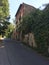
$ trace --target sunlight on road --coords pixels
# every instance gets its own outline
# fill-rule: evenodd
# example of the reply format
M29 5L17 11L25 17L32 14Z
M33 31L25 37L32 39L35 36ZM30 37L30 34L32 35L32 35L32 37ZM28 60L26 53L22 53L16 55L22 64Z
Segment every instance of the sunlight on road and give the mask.
M6 46L0 46L0 48L4 48Z

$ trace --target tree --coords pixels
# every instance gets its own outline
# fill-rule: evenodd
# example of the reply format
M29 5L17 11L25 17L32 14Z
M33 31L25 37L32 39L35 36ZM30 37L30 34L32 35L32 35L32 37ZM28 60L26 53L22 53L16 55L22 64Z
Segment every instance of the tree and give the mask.
M9 15L9 5L8 0L1 0L0 3L0 36L1 34L4 35L6 27L8 27L9 22L8 21L10 17L8 17Z
M9 38L10 38L12 34L14 29L14 25L10 23L10 25L8 25L8 29L6 29L5 34L6 37Z
M9 17L9 5L8 0L1 0L0 3L1 4L0 7L0 20L5 19L8 15Z

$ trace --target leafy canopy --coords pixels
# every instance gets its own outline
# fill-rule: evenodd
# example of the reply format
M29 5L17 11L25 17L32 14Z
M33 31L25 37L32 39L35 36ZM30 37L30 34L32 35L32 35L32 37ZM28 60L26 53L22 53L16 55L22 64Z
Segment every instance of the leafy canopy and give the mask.
M5 29L7 29L9 24L10 24L8 21L10 17L9 16L9 5L8 0L0 0L0 36L1 34L4 35L5 31Z

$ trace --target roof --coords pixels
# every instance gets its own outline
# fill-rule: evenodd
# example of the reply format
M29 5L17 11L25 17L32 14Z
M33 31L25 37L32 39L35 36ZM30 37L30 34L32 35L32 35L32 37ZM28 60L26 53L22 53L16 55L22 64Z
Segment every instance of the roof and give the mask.
M17 16L18 13L22 5L27 6L29 6L35 9L36 9L36 8L32 6L25 3L24 3L20 4L20 5L17 11L15 16Z

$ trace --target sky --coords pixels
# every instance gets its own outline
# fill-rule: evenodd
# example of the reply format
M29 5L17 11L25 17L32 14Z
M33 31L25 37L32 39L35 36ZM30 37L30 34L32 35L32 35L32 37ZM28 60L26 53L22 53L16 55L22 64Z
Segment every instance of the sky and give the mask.
M15 15L18 9L20 4L25 3L33 6L37 8L41 7L44 3L45 4L49 3L49 0L9 0L9 7L10 15L11 17L10 22L13 23L13 19L15 18Z

